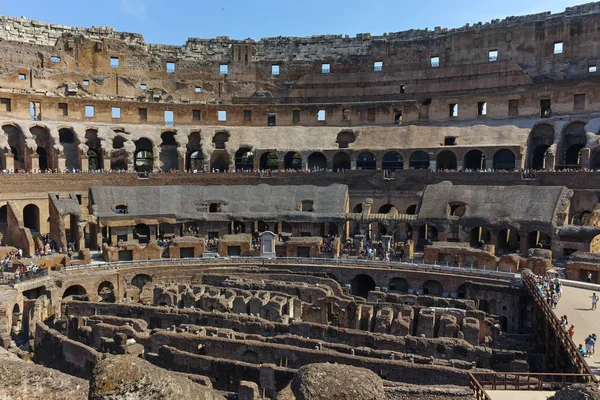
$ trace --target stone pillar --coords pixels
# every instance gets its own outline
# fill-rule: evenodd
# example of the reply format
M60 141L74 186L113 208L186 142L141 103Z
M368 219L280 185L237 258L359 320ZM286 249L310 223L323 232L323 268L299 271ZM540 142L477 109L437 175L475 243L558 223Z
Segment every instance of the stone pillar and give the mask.
M357 168L357 164L356 157L352 157L351 160L351 170L356 170Z
M305 153L303 153L301 154L302 160L302 169L307 170L308 170L308 157L309 155Z
M581 160L580 164L581 168L587 168L591 167L591 159L590 154L591 156L591 151L589 148L585 148L581 150Z
M178 170L183 171L185 170L186 156L185 151L184 153L180 153L178 150Z
M5 159L6 163L5 162L6 167L6 171L7 169L8 171L13 170L14 172L14 156L12 153L8 152L7 151Z
M523 254L527 254L528 248L528 237L527 232L523 232L521 231L519 232L520 240L520 253Z
M85 171L89 169L89 161L88 157L81 157L81 170Z
M485 168L488 169L493 169L493 157L487 157L485 160ZM517 162L517 160L515 160L515 167L518 167Z
M111 156L102 158L101 163L98 164L103 167L104 170L110 170L111 168L111 162L110 157Z
M35 155L32 155L31 160L31 170L39 170L39 158L36 153Z
M381 238L383 246L383 248L386 253L389 252L390 248L390 245L392 240L392 236L386 235L382 235Z
M58 161L57 167L59 171L63 171L66 170L66 158L64 154L62 154L57 157L57 163Z
M550 170L555 168L556 156L554 152L548 151L546 157L545 162L546 160L546 166L545 170Z
M152 170L155 171L160 171L162 168L160 157L161 150L160 146L154 146L152 150L153 156L153 166Z
M370 214L373 202L373 199L371 198L367 198L363 201L362 206L362 213L365 214Z

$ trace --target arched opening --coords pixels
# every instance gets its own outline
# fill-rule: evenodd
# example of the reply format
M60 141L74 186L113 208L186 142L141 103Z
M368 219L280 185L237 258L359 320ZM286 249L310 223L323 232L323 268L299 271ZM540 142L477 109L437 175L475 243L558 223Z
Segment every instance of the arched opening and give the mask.
M133 238L138 240L140 244L141 243L148 243L150 238L150 229L148 225L144 224L138 224L134 227L133 234Z
M83 286L79 285L72 285L67 288L63 293L62 299L63 298L64 299L71 296L84 296L88 295L86 290Z
M29 228L31 230L36 232L40 232L40 220L39 207L34 204L29 204L24 207L23 212L23 219L25 228Z
M589 221L592 214L590 211L585 210L583 211L579 211L575 213L574 214L571 220L571 224L573 225L580 226L584 226L589 225ZM1 213L1 208L0 211Z
M38 156L38 161L39 169L43 171L48 169L49 168L48 157L46 150L44 147L39 147L36 149L36 153Z
M383 158L382 163L382 169L392 171L399 170L403 170L403 159L399 152L394 151L386 153Z
M461 202L450 202L449 204L448 202L447 212L448 216L460 217L464 216L467 210L467 206L465 203Z
M78 169L80 165L79 161L78 148L78 144L74 133L71 129L63 128L59 130L59 142L63 147L63 151L65 158L66 168L70 170L74 169Z
M88 163L88 170L94 171L97 170L102 169L99 162L100 158L99 153L95 150L91 149L87 151Z
M310 154L308 158L308 169L312 171L313 170L322 170L326 169L327 165L327 160L324 154L319 152L315 152L315 153Z
M358 155L357 160L357 169L364 170L376 169L376 159L374 155L370 152L363 152Z
M427 280L423 285L423 294L434 296L441 296L444 292L442 284L439 281L435 280Z
M453 152L448 150L444 150L438 154L437 159L436 165L438 170L457 170L457 160L456 156Z
M356 139L355 135L353 132L349 131L343 131L339 133L338 132L336 143L338 143L339 148L341 149L348 148L349 144L353 143Z
M493 170L514 170L516 166L515 161L515 156L513 152L507 149L502 149L497 151L494 155L493 162Z
M254 154L250 148L243 147L238 150L235 155L235 166L236 170L249 171L253 170L253 160Z
M288 170L301 170L302 168L302 158L300 154L296 152L288 152L284 157L284 168Z
M17 336L21 333L22 325L22 316L20 308L18 304L15 304L12 311L12 321L11 334Z
M463 169L474 170L485 170L485 156L481 151L477 150L471 150L465 154L463 165Z
M244 223L239 221L234 221L233 226L233 232L230 232L234 234L246 233L246 227Z
M99 285L98 289L98 293L99 301L101 302L105 302L114 303L116 300L113 284L109 281L104 281Z
M161 136L162 141L160 146L161 148L159 158L162 164L161 170L165 172L178 169L178 146L177 142L175 138L175 132L168 131L162 133Z
M499 230L496 249L501 253L514 252L520 252L520 236L516 230L509 228Z
M411 155L409 159L409 167L412 169L428 169L429 167L429 155L423 151L416 151L411 154Z
M222 151L216 151L211 155L210 166L211 170L217 172L227 172L229 169L229 156L226 152Z
M263 170L278 170L278 158L276 153L272 152L266 152L268 153L263 153L260 158L260 169Z
M470 246L478 248L482 246L482 245L490 243L491 239L491 235L488 229L481 227L476 227L471 230L470 235Z
M378 213L381 214L387 214L389 213L394 214L398 214L398 210L397 209L394 205L390 204L384 204L386 205L382 205L378 210Z
M411 215L416 215L417 206L418 205L414 204L407 207L406 212L406 214Z
M226 148L226 142L228 142L230 135L228 132L222 131L224 132L218 132L214 135L212 140L214 145L214 148L218 150L225 150Z
M373 279L369 275L363 274L358 274L351 282L351 294L353 295L362 297L366 299L368 296L369 291L375 290L376 285Z
M542 232L538 231L533 231L528 233L527 238L527 245L528 249L532 248L551 249L551 240L550 236Z
M141 290L147 283L152 282L152 278L148 275L144 274L139 274L134 276L131 282L132 285L140 289Z
M350 170L351 168L351 161L350 157L347 153L343 152L339 152L334 155L333 162L333 170L337 172L337 171L344 170Z
M112 170L128 170L128 162L129 158L128 153L124 148L126 140L123 136L116 136L113 140L112 144L113 150L111 153L111 158L110 162Z
M409 289L409 284L407 280L403 278L399 277L395 277L390 280L389 285L389 291L392 292L403 293L407 293Z
M466 296L466 289L465 284L462 284L458 286L456 293L458 298L464 299Z
M558 169L563 168L581 168L581 151L587 144L587 138L585 128L585 122L577 121L571 123L564 128L562 141L561 142L559 154L560 158L560 162L557 166Z
M357 204L353 209L353 212L356 213L362 213L362 203Z
M9 139L7 141L14 159L14 170L20 170L27 169L25 158L26 153L26 146L23 133L19 128L13 125L7 124L2 125L2 129ZM1 165L3 169L7 167L4 159L4 165Z
M154 166L153 151L152 153L153 147L152 142L146 138L141 138L135 142L136 147L134 157L134 167L136 171L141 172L151 172Z
M188 170L196 171L200 171L204 169L204 155L201 150L196 150L198 151L194 151L188 155Z
M548 149L554 142L554 129L552 125L546 123L542 123L535 126L530 134L528 147L529 151L529 168L536 170L546 169L546 158Z
M50 152L54 145L54 142L47 128L39 126L34 126L29 129L35 140L37 147L36 153L41 158L38 158L38 165L40 165L39 169L44 170L51 168L56 168L54 161L49 159Z

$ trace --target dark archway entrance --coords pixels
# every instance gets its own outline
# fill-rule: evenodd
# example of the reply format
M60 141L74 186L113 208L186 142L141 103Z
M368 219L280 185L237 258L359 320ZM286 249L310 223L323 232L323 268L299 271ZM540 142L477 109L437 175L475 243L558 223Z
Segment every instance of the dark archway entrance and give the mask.
M340 152L336 153L333 159L333 170L335 171L346 170L350 170L351 168L351 161L350 157L347 153L343 152Z
M358 274L351 282L351 292L353 295L362 297L366 299L368 296L369 291L375 290L376 285L373 279L369 275L363 274Z
M474 170L481 170L485 169L485 156L481 151L477 150L471 150L465 154L463 165L463 169Z
M411 155L409 159L409 167L413 169L428 169L429 167L429 158L428 154L423 151L416 151L411 154Z
M402 157L399 153L395 151L391 151L386 153L383 158L382 163L382 169L392 171L399 170L403 170L403 161Z
M497 151L494 155L493 162L493 170L515 170L515 156L513 152L507 149L502 149Z
M440 152L437 158L437 166L436 166L438 170L457 170L457 160L456 155L452 152L448 150L443 150L445 151Z
M324 154L319 152L316 152L311 154L308 158L308 169L311 170L322 170L326 169L327 165L327 160Z
M40 232L40 222L39 209L37 205L33 204L29 204L24 207L23 212L23 218L25 227L37 232Z
M302 158L300 154L296 152L288 152L284 157L284 168L290 170L301 170L302 168Z

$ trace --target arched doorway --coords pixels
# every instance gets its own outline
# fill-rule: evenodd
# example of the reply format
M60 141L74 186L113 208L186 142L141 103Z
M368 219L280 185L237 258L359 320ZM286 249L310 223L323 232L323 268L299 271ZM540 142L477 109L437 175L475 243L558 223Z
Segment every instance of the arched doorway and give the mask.
M201 150L196 150L198 151L194 151L188 155L188 170L196 171L200 171L204 169L204 155Z
M169 131L161 133L161 137L162 141L160 147L161 148L159 158L162 164L161 170L165 172L178 169L178 146L177 142L175 138L175 132Z
M11 124L2 124L2 129L9 139L7 141L11 152L14 158L14 170L20 170L27 169L25 158L26 153L27 154L25 141L23 132L16 126ZM7 166L4 164L4 168Z
M439 281L435 280L427 280L423 285L423 294L434 296L442 296L444 292L443 286L442 285Z
M308 158L308 169L312 171L315 170L323 170L327 168L327 160L324 154L319 152L315 152L315 153L310 154Z
M554 129L552 125L546 123L542 123L535 126L530 134L528 147L529 151L529 160L528 165L530 169L539 170L547 168L546 163L546 158L548 149L554 142Z
M105 302L114 303L116 300L113 283L109 281L104 281L99 285L98 289L98 293L99 301L101 302Z
M64 292L62 298L64 299L71 296L84 296L88 295L86 290L83 286L79 285L72 285L67 288Z
M514 170L516 165L515 162L515 156L513 152L507 149L502 149L497 151L494 155L493 162L493 170Z
M463 169L474 170L481 170L485 169L485 156L481 151L477 150L471 150L465 154L463 165Z
M140 289L141 290L147 283L152 282L152 278L149 275L145 274L139 274L134 276L131 282L132 285Z
M88 163L88 170L93 171L101 169L100 166L99 162L100 158L98 152L95 150L91 149L87 151Z
M496 249L501 253L514 252L520 252L520 242L521 238L516 229L506 228L506 229L502 229L498 232L498 236Z
M336 153L333 159L333 170L337 172L337 171L344 170L350 170L351 168L351 160L349 155L345 152L340 152Z
M390 280L389 285L388 287L390 292L407 293L409 289L409 284L407 280L403 278L399 277L395 277Z
M23 216L24 226L29 229L40 233L40 224L39 207L34 204L29 204L24 207L23 212Z
M38 161L39 169L42 171L46 170L49 168L48 157L46 150L44 147L39 147L36 149L36 153L38 156Z
M235 169L238 171L249 171L253 170L253 166L254 154L250 148L244 147L238 150L235 155Z
M437 161L436 165L438 170L457 170L457 160L456 156L453 152L448 150L443 150L445 151L440 152L437 157Z
M587 144L587 138L585 128L586 123L579 121L571 123L565 127L559 153L561 159L558 168L581 168L581 151Z
M260 169L263 170L278 170L278 158L276 153L272 152L266 152L261 155L260 160Z
M52 155L51 151L54 146L54 140L50 134L49 130L45 127L35 125L29 129L34 139L37 146L36 153L38 156L38 165L40 170L44 170L53 168L57 168L54 162L55 161L50 159L51 154Z
M542 232L538 231L533 231L528 233L527 238L527 248L534 248L551 249L551 240L550 236Z
M80 164L79 160L78 145L74 132L71 129L63 128L59 130L59 142L63 147L63 152L65 156L66 168L71 170L79 168Z
M112 140L113 150L111 153L111 157L110 164L112 170L127 170L129 157L128 153L124 147L126 140L123 136L117 136Z
M98 132L94 129L87 129L85 134L86 144L88 147L87 158L88 156L88 170L94 171L95 170L100 170L104 169L102 157L102 153L101 148L102 148L101 141L98 137Z
M224 151L215 151L211 156L210 167L212 171L219 172L227 172L229 169L229 155Z
M363 152L358 155L357 160L357 169L363 170L367 170L376 169L376 159L374 155L370 152Z
M392 152L387 152L384 156L382 160L382 169L390 171L403 170L403 159L399 152L394 151L390 151Z
M284 168L288 170L301 170L302 168L302 158L300 154L296 152L288 152L284 157Z
M411 155L409 159L409 167L412 169L428 169L429 167L429 158L428 154L423 151L416 151L411 154Z
M366 299L368 296L369 291L375 290L376 285L373 279L369 275L363 274L358 274L351 282L351 294L353 295L362 297Z
M150 229L148 225L144 224L138 224L134 227L133 234L134 239L135 239L139 240L139 243L148 243L150 239Z
M416 215L416 213L417 205L415 204L408 206L406 210L406 214L411 215Z
M153 152L153 144L149 139L145 138L141 138L135 142L134 167L136 171L141 172L152 172L154 165Z
M491 235L488 229L481 227L476 227L471 230L470 235L470 243L471 247L475 247L477 248L484 244L490 243L491 239Z

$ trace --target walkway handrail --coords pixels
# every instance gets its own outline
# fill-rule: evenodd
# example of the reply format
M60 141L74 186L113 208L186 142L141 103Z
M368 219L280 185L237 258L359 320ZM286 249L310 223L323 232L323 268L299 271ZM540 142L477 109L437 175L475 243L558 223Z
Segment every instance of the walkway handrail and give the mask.
M570 384L589 381L590 375L586 373L582 374L572 373L536 373L526 372L522 373L512 372L473 372L469 371L470 386L473 390L477 400L491 400L484 389L495 390L543 391L554 391L566 388Z
M523 270L523 280L526 286L531 293L538 307L542 312L553 330L554 330L561 345L572 361L576 370L579 374L586 375L591 382L598 383L598 380L581 354L577 349L576 345L566 331L561 326L558 318L539 292L535 283L532 278L533 273L529 270Z
M217 258L189 258L167 259L145 260L113 262L92 264L85 264L65 267L66 271L79 270L83 270L95 268L114 268L118 269L131 266L156 265L185 265L202 263L203 264L227 264L232 266L242 264L253 264L257 265L274 264L306 264L340 266L365 266L385 268L396 268L433 271L443 273L451 273L475 276L479 276L509 280L515 280L515 273L473 268L455 267L422 263L389 261L359 260L348 259L285 257L270 258L256 257L219 257Z

